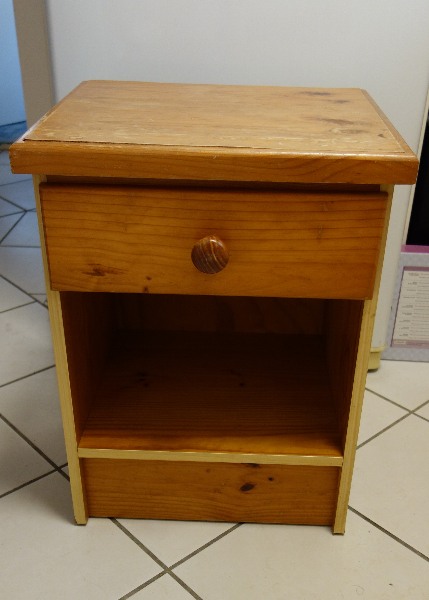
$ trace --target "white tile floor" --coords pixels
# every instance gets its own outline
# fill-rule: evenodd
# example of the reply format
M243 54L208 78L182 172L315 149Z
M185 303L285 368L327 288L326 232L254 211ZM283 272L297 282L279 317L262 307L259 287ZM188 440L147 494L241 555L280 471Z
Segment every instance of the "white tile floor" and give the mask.
M32 187L28 177L11 175L5 151L0 158L0 598L43 600L73 599L84 600L184 600L192 598L207 600L335 600L362 597L371 600L398 599L429 600L429 364L384 361L378 371L368 376L346 535L333 537L329 528L323 527L93 519L84 528L74 525L71 504L46 301Z

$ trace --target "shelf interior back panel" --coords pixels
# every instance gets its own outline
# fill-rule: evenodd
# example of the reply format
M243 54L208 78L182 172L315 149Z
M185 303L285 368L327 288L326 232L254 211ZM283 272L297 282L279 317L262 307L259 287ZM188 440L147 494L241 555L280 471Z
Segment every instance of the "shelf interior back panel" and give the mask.
M123 333L116 341L90 412L80 443L79 448L128 450L243 453L286 455L342 456L336 416L325 359L324 342L322 336L237 333L159 332Z

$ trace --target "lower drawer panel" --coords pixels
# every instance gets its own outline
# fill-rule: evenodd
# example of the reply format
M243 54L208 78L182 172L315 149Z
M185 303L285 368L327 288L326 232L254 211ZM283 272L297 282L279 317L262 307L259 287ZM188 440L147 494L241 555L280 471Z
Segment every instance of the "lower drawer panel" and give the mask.
M83 459L89 516L108 517L248 522L330 525L334 521L340 467L332 467L213 463L150 461L112 459Z

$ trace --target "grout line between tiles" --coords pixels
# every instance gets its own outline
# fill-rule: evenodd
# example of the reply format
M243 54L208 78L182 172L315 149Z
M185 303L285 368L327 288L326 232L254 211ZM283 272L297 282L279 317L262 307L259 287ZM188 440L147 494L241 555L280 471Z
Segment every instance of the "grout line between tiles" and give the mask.
M46 300L42 301L44 302L47 302L47 295L45 292L45 294L37 293L33 293L35 294L31 294L31 297L35 299L37 302L37 297L39 296L43 296Z
M18 378L9 382L0 385L0 388L7 386L27 378L32 376L38 374L55 367L55 364L54 364L36 371L24 376Z
M14 224L0 240L0 244L2 244L3 241L13 230L21 221L24 217L25 215L25 211L18 219Z
M20 485L13 489L0 495L0 499L5 497L21 489L50 475L58 471L56 470L58 469L54 469L44 474L26 482L25 483Z
M388 426L381 430L377 433L363 442L359 445L358 445L356 449L358 450L362 447L393 427L400 422L409 417L412 413L413 412L409 412L403 416L392 423Z
M221 534L210 541L193 552L183 558L168 568L174 569L183 563L196 555L207 548L236 529L242 525L242 523L237 523L226 531Z
M150 584L159 579L167 573L165 570L147 581L143 584L139 586L117 600L127 600L140 591L146 587L148 587Z
M349 506L349 510L381 531L417 555L422 558L429 563L429 557L419 551L384 528L355 509Z
M420 415L416 414L415 415L415 416L421 419L427 421L425 422L429 422L429 419L426 418Z
M58 465L53 461L41 450L24 434L16 427L5 417L0 412L0 419L5 423L18 435L25 441L43 458L52 466L56 469L59 469Z
M110 518L111 522L115 524L118 528L147 554L163 569L167 572L169 567L159 559L143 544L125 527L115 518Z
M375 395L383 399L400 408L409 412L411 412L410 409L408 409L394 401L366 387L365 389Z
M19 211L23 211L26 212L26 209L22 208L21 206L17 204L13 201L5 197L0 193L0 199L1 199L9 203L13 206L19 209ZM11 185L9 184L0 184L0 189L2 185ZM1 188L0 191L1 193Z
M168 573L172 578L176 580L176 582L180 584L195 600L202 600L202 598L195 592L182 580L174 573L172 572L168 572Z
M411 413L415 414L416 411L419 410L425 406L429 403L429 400L427 400L421 404L411 411Z
M400 361L398 359L388 358L382 358L382 361L390 362L407 362L412 363L421 362L425 362L427 361L422 361L410 360L400 359Z
M0 274L0 277L13 286L37 302L42 306L47 309L47 306L36 298L33 298L33 296L15 283L4 276L5 275ZM41 294L46 294L46 292L41 292ZM32 293L35 294L37 293Z
M416 414L416 412L429 403L429 400L427 400L412 410L406 408L384 397L377 393L367 390L381 398L386 400L390 402L400 408L408 412L400 418L395 421L366 440L356 447L357 451L359 449L393 427L400 422L411 415L414 415L427 421L429 420Z
M11 181L6 183L0 184L0 189L2 186L9 185L14 185L24 182L22 181L27 181L31 179L32 178L31 175L29 176L24 178L20 178L19 181ZM13 174L11 175L17 175L21 176L22 174L11 173Z
M61 468L57 471L69 482L70 482L70 478L68 474L61 470L63 469Z
M0 215L0 219L11 216L18 215L22 212L25 212L21 209L15 212L3 215ZM6 201L4 198L0 198L1 200ZM14 205L13 205L14 207L16 206Z
M19 308L32 304L36 303L36 300L34 298L33 301L29 302L26 303L21 305L15 306L12 308L6 309L2 311L0 311L0 314L2 314L16 309Z
M150 550L139 540L125 527L118 521L114 518L110 518L111 522L113 523L142 550L163 569L165 573L167 573L181 585L189 594L197 600L202 600L202 598L195 593L190 587L175 574L171 570L167 565L163 562Z

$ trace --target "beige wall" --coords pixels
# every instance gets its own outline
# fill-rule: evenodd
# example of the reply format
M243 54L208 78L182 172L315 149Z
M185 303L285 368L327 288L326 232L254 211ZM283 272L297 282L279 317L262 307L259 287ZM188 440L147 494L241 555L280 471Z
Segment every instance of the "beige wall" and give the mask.
M20 61L27 125L31 126L49 110L53 105L52 80L47 27L44 0L13 0Z

